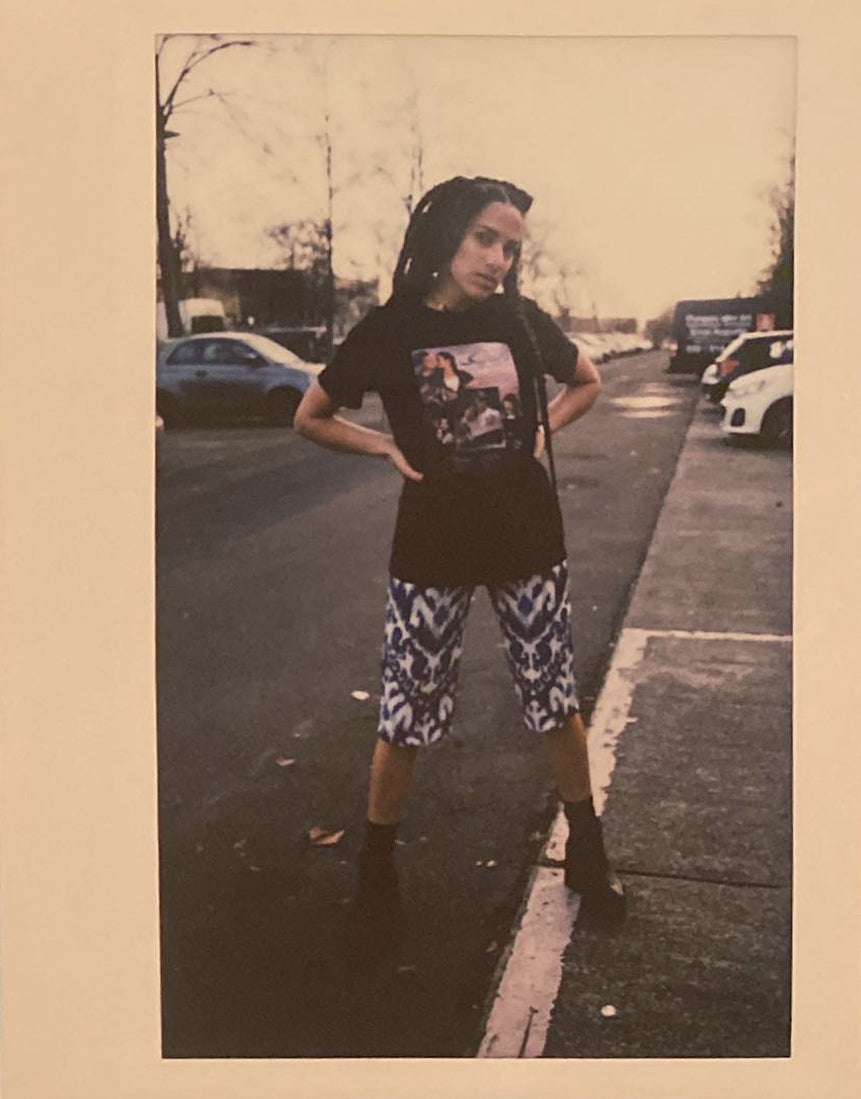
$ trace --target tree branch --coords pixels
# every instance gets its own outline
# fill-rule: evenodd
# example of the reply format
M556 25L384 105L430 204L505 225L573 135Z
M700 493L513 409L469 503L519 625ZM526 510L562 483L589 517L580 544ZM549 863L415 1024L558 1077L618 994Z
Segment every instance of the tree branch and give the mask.
M174 104L173 109L174 113L194 102L210 98L218 94L212 89L210 89L205 93L190 97Z
M180 87L194 69L205 60L222 50L237 46L244 47L257 45L254 39L236 39L218 43L206 49L198 47L190 54L166 98L162 107L163 117L166 123L176 108L175 99Z

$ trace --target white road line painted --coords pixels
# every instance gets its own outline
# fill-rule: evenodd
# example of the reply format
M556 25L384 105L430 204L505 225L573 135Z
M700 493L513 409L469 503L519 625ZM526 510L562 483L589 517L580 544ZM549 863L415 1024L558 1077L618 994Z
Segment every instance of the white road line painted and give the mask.
M579 907L579 898L563 887L563 870L540 867L535 874L520 927L502 976L494 1003L477 1056L481 1058L532 1058L541 1056L546 1042L551 1012L561 980L563 953L569 942Z
M747 642L770 642L791 643L794 635L778 635L759 633L746 633L670 630L641 630L635 631L631 629L623 632L635 632L644 633L649 637L668 637L698 640L723 640Z
M562 956L569 943L579 907L579 897L565 889L562 870L540 867L535 874L521 921L494 999L477 1057L540 1057L545 1045L549 1024L562 976ZM590 724L590 766L596 812L601 813L614 766L616 741L627 720L634 686L629 674L641 661L648 638L648 631L623 629ZM563 860L568 823L560 806L541 857Z
M562 975L562 957L571 939L579 907L579 897L565 889L562 870L539 865L533 875L521 921L508 954L486 1024L477 1058L536 1058L542 1056ZM618 739L628 723L638 668L651 638L676 638L692 640L785 643L793 641L790 635L757 634L627 628L622 630L592 717L589 733L590 774L596 811L601 816L615 767ZM541 859L563 860L568 827L561 805L544 846Z
M602 815L615 763L617 742L629 716L634 684L632 673L642 660L650 634L647 630L623 629L620 634L611 663L593 713L589 731L590 776L596 813Z
M611 398L611 403L619 408L636 409L642 409L665 408L673 406L677 407L683 403L680 399L669 395L663 396L639 396Z

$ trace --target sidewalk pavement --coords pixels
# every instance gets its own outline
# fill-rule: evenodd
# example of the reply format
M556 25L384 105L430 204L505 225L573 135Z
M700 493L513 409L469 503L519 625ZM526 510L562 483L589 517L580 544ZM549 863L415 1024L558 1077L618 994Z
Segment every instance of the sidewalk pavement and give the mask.
M629 894L629 917L620 932L601 934L575 925L579 901L564 889L560 865L566 832L564 817L558 816L522 908L519 929L503 962L478 1057L628 1058L785 1057L790 1055L792 824L791 762L792 460L788 453L727 444L712 411L698 408L688 434L590 726L590 750L596 806L602 815L608 850Z

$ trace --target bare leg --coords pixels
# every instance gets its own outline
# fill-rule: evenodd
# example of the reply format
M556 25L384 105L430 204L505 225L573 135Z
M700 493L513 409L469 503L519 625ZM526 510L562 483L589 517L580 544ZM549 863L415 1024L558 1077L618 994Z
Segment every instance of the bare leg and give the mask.
M587 733L581 717L579 712L568 717L563 724L544 736L559 795L566 802L575 802L584 801L590 797L591 791L587 745Z
M410 790L417 747L395 747L378 737L371 764L368 810L368 819L373 823L387 825L397 825L404 817L408 795Z

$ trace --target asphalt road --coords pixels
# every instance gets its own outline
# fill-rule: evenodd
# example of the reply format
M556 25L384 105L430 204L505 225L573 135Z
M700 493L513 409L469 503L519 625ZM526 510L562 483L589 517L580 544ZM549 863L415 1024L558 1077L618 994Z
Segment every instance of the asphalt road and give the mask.
M350 958L344 936L364 813L368 763L374 740L378 668L389 542L398 488L397 474L381 461L324 452L282 428L219 428L168 432L161 452L158 482L158 748L160 808L163 1045L165 1057L472 1057L487 993L556 800L541 749L522 729L495 622L484 598L476 598L468 625L457 724L451 738L419 760L416 787L397 853L410 926L402 948L387 964L368 970ZM578 677L587 718L662 505L698 392L694 379L665 375L666 355L656 351L603 366L604 392L591 414L554 439L571 567ZM312 846L307 833L315 827L343 837L329 847ZM380 424L379 407L370 401L359 417L367 424Z

